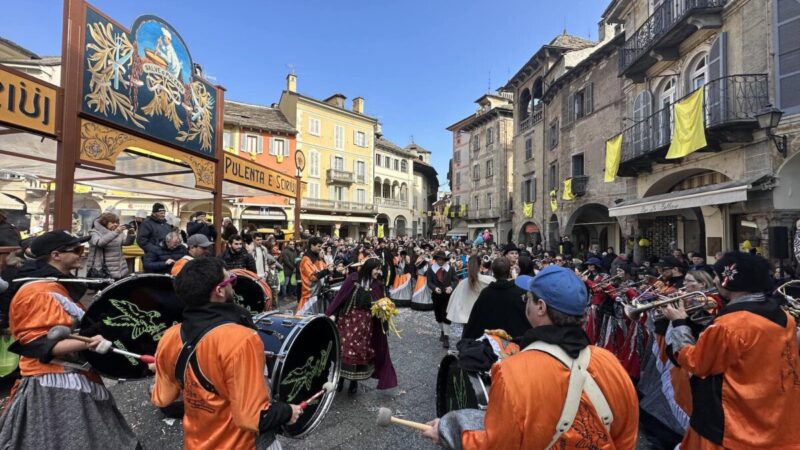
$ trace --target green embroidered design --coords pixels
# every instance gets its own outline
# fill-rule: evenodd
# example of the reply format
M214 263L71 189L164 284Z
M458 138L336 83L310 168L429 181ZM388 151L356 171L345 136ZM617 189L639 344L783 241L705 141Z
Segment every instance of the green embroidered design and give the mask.
M458 375L453 376L452 380L453 382L453 392L454 398L450 398L450 411L468 408L467 402L466 381L464 371L459 370Z
M314 356L309 356L305 364L292 370L280 383L281 386L287 385L291 386L290 392L286 399L286 403L292 403L301 390L308 391L311 387L314 379L322 374L326 369L330 354L332 342L329 342L327 349L321 351L318 362Z
M115 347L119 348L119 349L127 351L127 349L124 345L120 340L116 340L114 341L113 342ZM130 356L125 356L131 364L132 365L139 365L140 361Z
M157 311L145 311L141 309L136 305L127 301L111 299L110 302L121 314L114 317L107 317L102 320L104 324L111 327L123 327L132 328L131 334L131 338L135 340L144 334L148 334L152 336L154 341L159 341L167 325L163 323L159 323L154 320L161 318L161 314Z
M243 296L238 294L234 293L233 299L233 303L240 306L248 311L251 315L255 315L257 313L251 309L245 302Z

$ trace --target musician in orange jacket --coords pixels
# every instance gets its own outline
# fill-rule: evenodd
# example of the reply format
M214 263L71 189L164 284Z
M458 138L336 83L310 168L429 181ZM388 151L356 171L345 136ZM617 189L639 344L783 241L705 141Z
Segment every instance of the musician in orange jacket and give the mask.
M297 314L304 314L313 305L306 305L310 298L317 293L320 281L331 272L327 267L324 261L320 256L323 240L318 237L311 237L308 242L308 249L303 256L299 265L300 278L302 284L301 295L296 308ZM324 308L321 312L324 312Z
M729 300L709 327L704 330L696 342L687 323L687 315L682 306L665 308L665 316L673 325L666 338L670 346L668 353L673 361L693 374L691 380L693 405L690 420L690 427L681 444L682 450L733 449L800 449L800 369L796 322L775 300L763 294L772 289L768 262L762 257L747 253L729 252L714 264L716 285L721 295Z
M151 396L152 403L159 407L166 407L180 396L182 387L185 410L183 421L185 449L255 449L257 436L267 434L258 444L280 447L275 442L274 434L281 425L295 423L302 411L298 406L271 400L264 376L265 361L263 344L254 328L249 312L232 303L233 287L236 277L225 270L222 261L215 257L191 260L174 280L176 296L187 305L183 313L183 322L168 329L160 341L156 353L155 383ZM184 346L195 348L194 352L185 351Z
M174 263L171 269L171 275L174 277L178 275L186 264L193 259L200 258L207 256L208 250L213 244L204 234L194 234L188 238L187 242L188 250L188 255L184 256Z
M638 428L638 401L631 380L615 356L604 349L590 345L580 325L588 300L586 285L571 270L551 264L535 277L519 276L516 284L527 291L526 315L533 328L526 333L521 344L524 350L495 364L492 369L492 387L485 416L476 410L453 411L429 423L432 428L423 434L436 442L442 442L446 448L481 449L573 449L584 448L607 449L635 449Z

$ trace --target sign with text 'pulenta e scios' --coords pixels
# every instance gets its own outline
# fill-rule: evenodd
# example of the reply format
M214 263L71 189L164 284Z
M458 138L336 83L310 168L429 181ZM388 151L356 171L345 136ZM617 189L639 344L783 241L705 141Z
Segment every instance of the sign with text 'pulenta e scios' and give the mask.
M297 187L296 180L285 174L232 154L228 152L224 152L224 179L231 182L289 197L294 198Z
M83 113L112 123L163 142L203 156L214 157L216 113L216 89L195 73L192 58L183 40L173 27L158 17L148 15L137 18L129 32L91 7L86 8L84 63L81 109Z
M0 124L24 129L50 136L56 136L56 119L58 91L57 87L43 82L18 71L0 65Z

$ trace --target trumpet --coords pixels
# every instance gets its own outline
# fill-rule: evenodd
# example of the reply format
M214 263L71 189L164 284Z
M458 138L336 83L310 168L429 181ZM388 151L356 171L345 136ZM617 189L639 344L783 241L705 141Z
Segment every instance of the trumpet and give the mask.
M784 305L784 309L798 321L798 328L800 328L800 298L796 298L787 294L785 291L786 287L800 284L800 280L792 280L783 284L777 288L775 292L781 294L786 300L786 305Z
M638 320L641 316L641 314L652 309L657 309L654 315L654 321L663 318L663 313L657 310L668 305L675 305L688 299L694 300L695 304L684 309L688 313L693 313L688 316L695 321L701 318L697 315L703 311L710 310L718 306L717 302L708 296L716 291L714 289L709 291L699 291L687 293L676 296L668 296L658 295L658 299L649 303L637 304L637 303L625 305L624 309L626 316L633 320Z
M615 280L622 277L623 276L619 274L610 277L601 281L595 285L595 288L604 289L609 285Z

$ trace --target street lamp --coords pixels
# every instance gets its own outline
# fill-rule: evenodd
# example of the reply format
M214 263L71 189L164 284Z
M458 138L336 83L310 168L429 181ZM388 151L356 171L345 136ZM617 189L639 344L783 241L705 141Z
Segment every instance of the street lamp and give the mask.
M767 136L771 138L780 154L785 158L788 150L787 137L786 135L777 135L772 132L773 129L777 127L784 112L770 105L766 105L764 109L756 115L760 128L765 129Z

